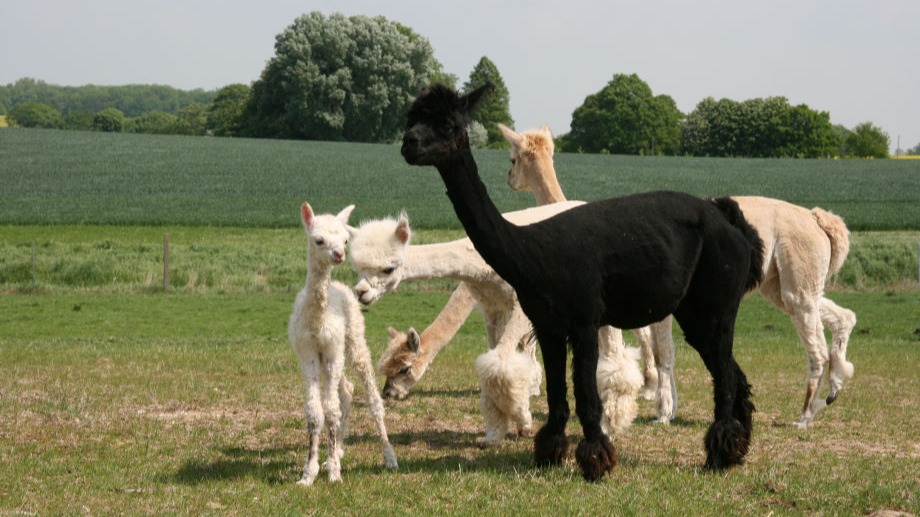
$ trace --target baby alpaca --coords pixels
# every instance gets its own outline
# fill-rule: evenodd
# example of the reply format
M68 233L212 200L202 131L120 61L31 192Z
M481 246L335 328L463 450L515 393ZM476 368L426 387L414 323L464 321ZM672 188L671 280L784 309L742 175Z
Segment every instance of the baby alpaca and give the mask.
M396 455L388 439L384 421L384 407L376 386L371 358L364 336L364 323L357 300L347 287L331 279L332 268L345 260L345 246L348 239L347 220L354 206L345 207L338 215L315 215L309 204L305 202L301 208L301 218L307 237L308 261L306 286L297 294L289 324L289 338L297 355L306 390L305 411L309 437L309 453L299 485L311 486L319 472L319 442L324 426L328 427L328 447L326 464L330 481L341 482L341 460L343 456L346 422L352 399L352 385L344 376L344 366L346 354L361 377L380 438L386 468L397 469Z

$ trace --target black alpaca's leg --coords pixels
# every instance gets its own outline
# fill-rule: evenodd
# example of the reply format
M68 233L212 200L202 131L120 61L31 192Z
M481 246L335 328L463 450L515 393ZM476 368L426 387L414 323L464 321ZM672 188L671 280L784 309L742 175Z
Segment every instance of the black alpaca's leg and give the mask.
M707 457L705 465L707 469L720 470L736 465L742 464L750 446L754 406L750 399L750 387L743 372L733 358L732 350L734 318L725 318L707 325L707 321L712 321L712 317L700 314L689 318L686 314L678 320L684 329L687 342L697 350L713 379L714 403L714 419L704 439Z
M605 473L613 469L617 463L616 451L606 435L602 431L600 425L602 411L601 402L598 394L596 377L598 358L597 327L578 328L572 335L573 361L573 386L576 404L576 411L583 429L584 436L576 451L576 458L581 468L583 477L589 481L595 481L603 477Z
M566 378L565 374L566 360L566 348L564 339L541 337L537 335L543 357L546 376L546 392L548 403L548 418L546 423L536 434L534 438L534 456L536 465L541 467L562 463L567 453L567 440L565 434L565 427L569 417L569 408L566 398Z

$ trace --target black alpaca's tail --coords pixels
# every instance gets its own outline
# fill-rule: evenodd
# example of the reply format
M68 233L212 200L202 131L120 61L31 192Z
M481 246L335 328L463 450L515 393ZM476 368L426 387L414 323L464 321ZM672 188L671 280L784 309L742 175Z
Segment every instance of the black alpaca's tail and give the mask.
M751 253L750 268L745 287L746 292L754 289L763 281L763 242L756 230L744 217L743 213L736 201L729 197L711 198L710 199L733 226L739 229L751 246Z

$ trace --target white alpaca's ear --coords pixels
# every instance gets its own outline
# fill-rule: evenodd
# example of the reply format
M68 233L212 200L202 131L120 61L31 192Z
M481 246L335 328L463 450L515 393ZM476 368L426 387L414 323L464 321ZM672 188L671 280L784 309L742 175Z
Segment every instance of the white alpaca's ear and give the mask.
M414 328L410 327L407 334L408 341L407 342L408 347L414 352L418 353L420 349L420 337L418 333Z
M314 213L308 202L304 202L301 207L301 220L303 225L307 230L311 230L313 226Z
M337 214L336 218L343 224L347 225L348 219L351 213L355 207L355 205L349 205L343 209Z
M358 235L359 231L358 229L352 226L345 224L347 225L345 225L351 239L352 238L353 239Z
M411 236L411 231L409 225L408 217L405 212L401 212L400 216L396 226L395 235L399 241L403 244L408 244Z
M524 137L501 123L497 124L503 136L509 144L517 148L520 148L523 141Z

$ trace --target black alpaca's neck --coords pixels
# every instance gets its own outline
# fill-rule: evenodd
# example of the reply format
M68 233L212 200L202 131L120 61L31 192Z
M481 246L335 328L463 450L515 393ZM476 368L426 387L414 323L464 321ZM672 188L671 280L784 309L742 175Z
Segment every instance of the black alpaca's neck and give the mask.
M437 168L447 188L447 194L463 227L476 249L483 258L500 276L513 285L521 273L517 265L521 263L517 255L517 248L519 228L506 220L502 215L489 196L486 188L478 174L478 169L471 152L467 149L459 152L452 160L439 164Z

